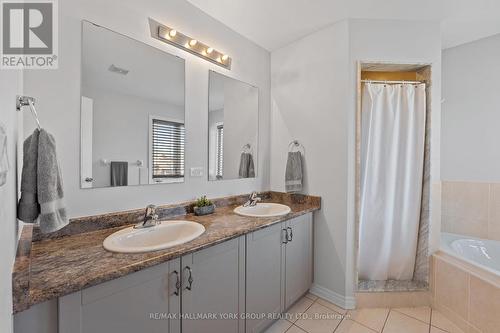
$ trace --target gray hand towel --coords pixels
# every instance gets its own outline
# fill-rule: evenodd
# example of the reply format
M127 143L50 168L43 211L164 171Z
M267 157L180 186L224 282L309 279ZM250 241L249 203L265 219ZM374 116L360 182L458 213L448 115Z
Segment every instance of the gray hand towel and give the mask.
M57 231L69 223L67 216L63 198L64 196L62 178L56 152L56 144L53 136L42 129L39 134L38 151L37 178L38 201L40 205L40 228L43 233L47 233Z
M111 186L127 186L128 184L128 162L112 161L110 165L110 175L111 179L110 180Z
M19 220L28 223L34 223L40 214L40 206L38 200L37 182L38 174L37 176L38 151L39 137L40 131L37 129L24 141L23 148L23 162L21 184L21 195L17 209L17 216Z
M285 186L286 192L298 192L302 190L303 181L302 160L302 155L300 151L294 152L289 152L286 166L285 179Z
M255 170L254 166L253 157L251 153L242 152L240 159L239 172L239 178L254 178L255 176Z

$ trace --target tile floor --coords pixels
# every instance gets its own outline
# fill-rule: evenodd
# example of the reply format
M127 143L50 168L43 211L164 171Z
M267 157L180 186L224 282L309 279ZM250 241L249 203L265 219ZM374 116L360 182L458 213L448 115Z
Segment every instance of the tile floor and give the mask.
M370 308L347 311L325 300L311 294L307 294L290 308L285 317L272 325L265 333L378 333L463 333L459 328L437 311L427 307L405 308Z

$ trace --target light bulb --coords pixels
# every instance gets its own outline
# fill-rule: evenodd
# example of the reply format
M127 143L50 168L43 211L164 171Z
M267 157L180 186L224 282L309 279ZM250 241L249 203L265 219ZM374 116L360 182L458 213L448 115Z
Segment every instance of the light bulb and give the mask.
M171 31L170 29L169 36L171 37L175 37L177 33L177 31L173 29Z
M197 44L197 40L193 39L191 41L190 39L189 45L191 46L195 46Z
M222 56L222 61L226 61L229 57L229 56L225 54L225 55Z
M213 52L213 48L212 47L208 47L210 48L207 48L206 52L207 54L211 54Z

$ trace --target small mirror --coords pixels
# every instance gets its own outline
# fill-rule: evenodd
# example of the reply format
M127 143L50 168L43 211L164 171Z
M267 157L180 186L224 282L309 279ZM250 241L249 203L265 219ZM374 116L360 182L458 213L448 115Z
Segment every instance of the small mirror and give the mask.
M209 75L209 161L209 180L221 180L243 178L256 178L257 166L258 122L258 88L210 70Z
M182 182L184 178L184 143L185 83L184 60L112 31L84 21L83 26L82 49L81 118L81 188L90 188Z

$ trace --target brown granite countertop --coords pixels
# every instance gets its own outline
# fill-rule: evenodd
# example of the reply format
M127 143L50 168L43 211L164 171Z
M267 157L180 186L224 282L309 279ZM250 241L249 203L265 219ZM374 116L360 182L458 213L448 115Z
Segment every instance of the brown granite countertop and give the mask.
M203 224L206 229L205 233L193 241L160 251L135 254L112 253L105 250L102 245L105 238L111 234L131 224L136 222L138 216L143 215L143 210L109 214L72 220L66 231L47 237L40 237L35 227L32 234L30 226L23 232L13 274L13 313L20 312L35 304L72 293L140 270L228 240L291 218L320 209L320 198L306 195L291 195L278 192L265 192L261 194L266 202L277 202L290 205L292 212L285 216L265 218L244 217L234 214L233 209L246 200L247 196L239 196L217 199L215 201L217 207L214 214L203 216L192 215L192 202L175 205L163 206L164 212L160 214L160 220L181 219L193 221ZM32 243L30 237L34 237Z

